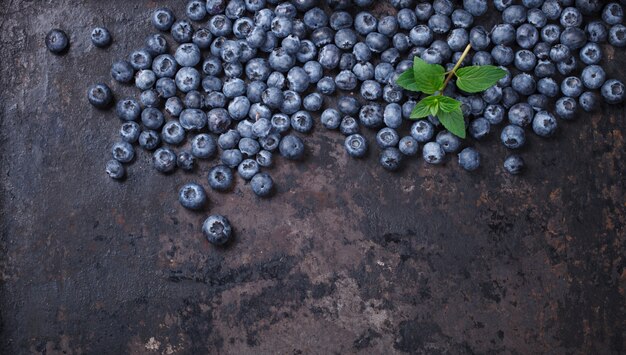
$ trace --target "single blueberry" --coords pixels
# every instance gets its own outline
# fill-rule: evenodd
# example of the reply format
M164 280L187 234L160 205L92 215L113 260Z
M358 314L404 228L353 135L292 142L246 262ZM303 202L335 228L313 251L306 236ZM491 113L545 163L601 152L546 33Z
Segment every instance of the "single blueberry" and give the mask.
M173 171L176 167L177 157L175 153L171 149L167 148L159 148L154 152L153 157L153 165L156 170L162 173L168 173Z
M194 183L188 183L183 185L179 191L179 201L182 206L188 209L194 210L198 210L205 206L207 202L207 196L205 191L203 187L198 184Z
M203 228L202 229L205 236L210 243L214 245L220 246L226 244L230 240L232 232L231 226L228 220L224 217L220 215L212 215L207 218L203 224ZM208 2L207 5L208 8Z

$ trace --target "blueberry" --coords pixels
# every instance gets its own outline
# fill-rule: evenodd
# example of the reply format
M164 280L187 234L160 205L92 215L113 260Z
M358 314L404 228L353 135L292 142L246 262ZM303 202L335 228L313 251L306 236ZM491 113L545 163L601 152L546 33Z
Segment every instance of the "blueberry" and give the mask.
M486 0L463 0L463 8L471 14L471 15L476 16L481 16L487 12L487 10L488 4Z
M526 73L522 73L513 77L511 85L514 90L518 93L522 95L530 95L534 93L536 89L536 82L532 76Z
M345 135L350 135L355 134L359 132L359 127L358 123L353 117L349 116L344 116L341 121L339 127L341 133Z
M237 125L237 131L240 135L242 137L252 138L254 136L252 132L252 128L253 124L251 121L247 120L241 120Z
M191 153L187 151L182 151L178 153L177 158L177 166L182 169L186 171L189 171L193 170L195 159Z
M414 123L411 128L411 136L419 142L422 143L430 141L434 135L434 128L433 124L426 120L419 120Z
M230 240L232 232L231 226L228 220L224 217L220 215L211 215L204 221L202 230L205 236L210 243L214 245L220 246L226 244Z
M214 91L207 94L204 100L205 109L208 109L223 108L226 106L226 102L227 98L225 96L222 92Z
M454 9L454 6L451 0L436 0L434 1L433 2L433 9L435 13L447 16L451 15Z
M582 62L588 65L598 64L602 58L602 50L597 43L590 42L585 45L580 51L580 58Z
M240 18L245 14L246 8L245 2L242 0L232 0L228 2L228 4L225 9L225 13L227 17L233 20Z
M220 158L222 163L226 165L231 168L235 168L236 167L240 164L243 159L243 155L241 151L238 149L228 149L230 150L226 150L222 151Z
M169 31L174 23L175 19L173 12L168 8L159 8L153 12L151 19L153 25L157 30L164 31Z
M473 49L477 51L485 50L489 47L491 40L487 31L484 27L480 26L475 26L477 27L472 28L470 32L469 39Z
M148 130L142 132L139 137L139 144L143 149L148 150L153 150L157 148L160 143L160 139L159 135L156 131L152 130Z
M338 129L341 122L341 114L337 110L333 108L329 108L322 112L320 120L323 126L328 129L333 130Z
M281 113L278 113L273 115L270 121L273 130L279 133L283 133L288 131L290 129L290 125L291 125L289 116L285 114Z
M253 176L259 172L259 166L256 160L250 159L244 159L239 165L237 169L239 174L244 180L248 180L252 179Z
M516 68L522 71L527 71L525 72L532 71L535 67L537 62L536 57L532 51L526 49L522 49L515 53L515 58L514 62Z
M202 159L207 159L212 157L216 154L217 150L217 146L214 138L208 134L203 133L195 136L191 141L191 152L194 157Z
M579 49L584 46L587 41L586 35L582 29L575 27L567 27L561 34L560 38L560 42L564 45L573 50Z
M104 48L110 45L112 41L112 38L110 33L106 28L102 27L97 27L92 30L91 35L91 40L93 45L100 48Z
M176 95L177 89L175 81L170 78L160 78L156 81L156 85L155 89L159 96L163 98L168 99L172 98Z
M425 25L419 25L412 28L409 34L409 38L412 44L416 46L420 46L422 47L429 46L433 42L434 36L433 32L430 28Z
M305 152L304 145L301 139L296 136L292 135L285 135L282 139L279 145L279 149L281 156L291 160L299 160L303 158Z
M375 77L375 69L372 63L368 62L358 62L352 69L352 71L358 80L363 81L369 80Z
M376 31L378 24L378 20L373 15L368 12L361 12L356 15L354 22L354 27L356 31L360 34L364 36L371 32ZM412 28L415 24L415 14L410 11L400 10L397 15L400 28L404 29L408 29Z
M488 104L495 104L500 102L502 98L502 90L503 89L496 85L489 88L483 92L482 97L483 101L487 103Z
M606 74L604 70L601 66L595 65L590 65L584 68L581 75L582 82L585 87L589 89L600 89L606 80Z
M555 75L556 73L556 66L551 61L547 60L539 60L537 66L535 67L534 74L536 77L541 78L551 77Z
M561 118L567 120L571 120L576 117L577 103L575 99L568 97L563 97L556 101L555 111L556 115Z
M160 34L152 34L146 38L145 43L145 47L149 54L153 56L157 56L166 53L168 48L167 42L164 36Z
M207 202L207 197L203 187L195 183L188 183L183 185L179 191L179 201L182 206L188 209L194 210L198 210L205 206Z
M602 12L602 18L607 24L612 25L621 24L623 20L624 16L622 7L617 3L608 3L604 8Z
M213 37L210 31L206 28L201 28L193 34L192 41L198 48L203 49L209 49L212 42L213 41Z
M323 103L323 99L321 95L318 93L313 93L306 96L303 101L303 106L305 110L313 112L319 111L321 108Z
M428 3L419 3L416 5L415 12L416 16L419 21L426 21L434 14L434 10L432 4Z
M491 128L488 120L483 117L479 117L471 122L468 129L469 134L475 139L480 140L485 138L489 133Z
M527 19L530 24L538 28L542 28L543 27L547 24L548 20L547 16L542 10L535 8L531 9L527 12Z
M201 55L199 47L195 44L191 43L184 43L179 46L176 50L175 54L175 58L178 64L183 67L192 67L198 64L201 59Z
M513 4L513 0L494 0L493 3L495 8L499 11L504 11L505 9ZM551 0L547 0L549 1Z
M546 0L541 7L541 10L549 20L554 20L559 19L560 16L562 12L562 8L560 2L559 4L559 0Z
M260 150L260 146L256 139L248 138L244 138L246 137L239 139L238 146L239 150L244 157L252 157L256 155Z
M436 141L446 153L451 153L455 152L460 148L461 142L459 138L455 135L446 130L447 131L440 131L436 137Z
M332 13L329 23L331 28L337 31L341 29L351 28L353 24L353 18L348 12L344 11L337 11Z
M316 87L319 92L324 95L331 95L335 92L336 88L336 85L334 80L330 76L326 76L322 78L317 82L317 87Z
M576 98L582 94L584 88L581 79L571 76L573 77L568 77L563 80L561 84L561 90L564 95L570 97Z
M190 91L185 95L184 102L186 108L193 109L199 109L203 108L204 104L204 98L200 92L196 91Z
M441 164L444 160L445 156L445 152L440 144L436 142L429 142L424 145L422 152L423 157L426 162L430 164Z
M455 9L451 15L451 20L454 26L454 27L458 28L467 29L471 27L474 21L474 17L471 13L465 10L461 9ZM416 7L416 12L418 11Z
M515 42L515 34L516 36L515 28L510 24L507 23L503 24L495 25L491 31L491 40L494 44L499 45L499 44L504 45L509 45Z
M553 135L556 130L557 126L557 122L553 115L545 111L539 111L535 116L532 123L532 128L535 133L540 136L545 137L549 137Z
M103 83L98 83L91 86L90 87L87 92L88 100L94 107L102 109L108 107L111 103L113 99L113 93L107 85ZM125 120L135 120L129 117L136 117L133 112L128 115L130 116L122 115L129 118L122 118L119 112L118 115L119 117ZM124 106L121 101L118 105L119 107L120 105Z
M540 93L549 97L556 97L559 92L559 86L555 80L551 78L541 78L537 83L537 91Z
M354 45L353 49L353 53L358 61L365 62L369 61L371 59L372 55L371 51L367 45L368 44L362 43L364 42L359 42Z
M224 133L219 136L218 140L218 144L220 148L224 150L236 148L238 145L240 138L238 131L234 130L231 129Z
M171 149L167 148L159 148L154 152L153 157L153 165L156 170L162 173L168 173L173 171L176 167L177 157L175 153Z
M186 6L186 11L187 17L193 21L202 21L205 17L207 15L206 2L201 0L190 0Z
M409 136L406 136L399 140L399 150L403 155L410 156L414 156L418 153L419 144L413 137Z
M525 136L524 129L517 125L507 125L502 131L500 136L501 140L505 147L512 149L516 149L522 147L525 143Z
M192 26L188 21L184 20L179 20L172 25L171 30L171 34L174 40L179 43L187 43L192 41L193 35L194 30Z
M207 113L207 118L208 128L210 132L217 134L224 133L229 127L231 123L231 118L226 109L222 108L214 108Z
M299 62L304 63L314 59L318 55L317 50L315 45L312 41L308 40L302 40L301 43L299 52L296 54L296 58ZM329 54L336 54L339 58L339 51L337 47L333 45L327 46L328 47L327 51L330 51ZM331 55L330 58L331 62L338 61L338 59ZM322 64L320 60L320 64Z
M162 140L167 143L171 145L178 145L184 140L185 136L185 130L182 126L178 121L173 120L167 122L163 127L161 133Z
M264 37L264 41L262 43L259 48L262 52L266 53L270 53L277 47L278 43L278 38L271 32L266 32ZM303 45L301 41L301 49ZM260 38L257 39L260 41ZM261 35L259 34L259 36L263 36ZM257 43L252 43L255 44Z
M614 79L609 79L603 84L601 88L601 92L602 96L607 103L612 104L618 104L623 102L624 98L625 88L624 90L624 85L621 81Z
M324 10L318 7L309 10L304 14L303 21L306 27L311 31L328 25L328 21L329 21L328 17L324 11Z
M358 134L352 134L345 138L344 145L346 151L351 157L358 158L364 157L366 154L368 149L368 145L366 139L362 135Z
M115 108L115 112L119 118L123 121L133 121L137 120L141 114L141 107L137 101L133 99L128 98L118 102Z
M298 93L302 93L302 92L306 91L310 83L310 79L308 74L303 68L297 67L293 67L288 71L287 78L289 89Z
M359 120L365 127L372 128L377 128L383 125L383 111L382 107L378 104L374 103L371 103L366 105L362 106L359 112Z
M156 90L144 90L140 95L140 102L144 108L158 108L161 104L161 99L158 93Z
M491 55L494 60L496 64L500 65L505 66L512 64L516 59L516 55L511 47L509 47L502 45L497 45L492 48Z
M267 85L264 83L260 81L253 81L248 85L246 93L246 97L248 98L251 103L256 103L261 102L262 98L262 93L267 89ZM247 115L247 110L246 113Z
M109 177L113 179L122 179L125 175L125 168L120 162L116 160L109 160L106 165L106 166L105 170Z
M157 79L155 73L151 70L141 70L136 73L135 78L135 86L143 91L151 89L154 85Z
M232 32L232 21L227 17L221 14L219 14L211 17L208 23L208 29L213 35L217 37L230 35Z
M581 13L577 8L573 7L567 7L561 12L560 21L561 25L566 28L569 27L576 27L580 26L583 22L583 17Z
M282 113L290 115L296 113L300 109L302 102L300 95L296 91L288 90L283 93L284 97L283 99L283 103L280 109Z
M446 16L439 14L434 14L428 21L428 25L434 33L439 34L445 34L451 30L452 24L450 18Z
M525 49L533 48L539 39L539 33L536 27L530 24L523 24L517 28L516 33L516 40L519 46ZM561 40L563 36L561 33Z
M55 54L61 54L66 51L69 45L69 40L65 32L59 29L53 29L46 34L45 43L49 51Z
M184 93L194 90L196 90L200 87L201 79L199 72L195 68L191 67L183 67L176 73L175 77L175 81L178 89Z
M283 16L277 16L272 19L271 26L271 30L274 35L278 38L284 38L291 34L293 29L293 22L290 18Z
M378 132L376 136L376 141L380 148L384 148L393 147L398 145L400 137L394 128L385 127Z
M273 156L271 152L266 150L261 150L257 155L256 157L256 161L260 167L268 167L272 166L273 162Z
M399 169L402 161L402 154L396 147L390 147L383 150L380 155L379 161L383 168L389 171L395 171Z
M269 64L272 69L282 73L289 71L295 64L295 58L291 55L286 52L283 48L276 48L270 53L269 60Z
M313 126L313 120L310 114L306 111L298 111L291 116L291 127L295 130L302 133L308 133L312 130Z
M483 51L479 51L474 54L474 55L472 59L472 65L478 66L487 65L493 65L493 58L489 52Z
M503 165L505 170L509 173L513 175L517 175L521 173L524 169L525 165L525 163L522 157L518 155L514 154L515 155L511 155L506 158Z
M577 61L575 57L574 56L570 56L569 58L561 62L557 63L557 68L558 72L562 75L568 75L572 73L577 67Z
M330 44L323 47L319 52L318 57L318 61L321 66L326 69L335 69L339 64L341 56L341 52L338 47L332 44Z
M273 188L273 181L270 175L266 173L257 173L252 177L251 182L251 187L253 191L257 196L261 197L265 197L269 196L272 192Z
M130 143L134 143L138 140L140 133L140 129L139 125L135 122L129 121L131 122L124 122L120 129L120 135L123 141Z
M281 135L278 133L271 133L261 138L259 138L259 143L262 149L268 151L273 151L277 149L279 145L281 139Z
M620 24L612 26L609 30L608 35L608 39L609 43L615 47L626 47L626 26Z
M579 102L580 106L583 110L587 112L591 112L595 111L598 105L598 99L596 93L588 91L582 94L579 98Z
M178 66L174 57L170 55L166 54L158 55L154 60L152 64L152 70L158 78L168 77L166 78L174 78L178 70Z
M601 43L606 41L608 37L608 31L606 27L603 22L599 21L592 21L587 24L585 28L585 32L587 37L590 42Z
M113 79L121 83L128 83L132 81L134 76L134 69L128 61L120 60L113 63L112 67L110 72Z
M458 163L464 170L469 171L474 171L480 167L480 163L481 161L479 152L473 148L469 147L462 150L458 155Z
M134 157L134 150L131 144L125 141L121 141L113 144L111 151L114 159L122 163L129 163Z
M527 9L520 5L511 5L502 11L502 20L506 23L516 26L523 24L527 19Z
M402 123L402 109L400 105L396 103L391 103L386 105L383 113L383 120L386 126L392 128L396 129L400 127Z
M464 29L458 28L452 30L447 39L447 43L451 50L455 51L459 51L464 50L469 42L469 33Z
M540 33L541 39L542 41L547 43L550 44L556 44L560 40L561 30L559 26L554 24L549 24L542 28Z
M238 19L233 23L233 33L236 38L241 39L245 39L248 37L255 26L253 20L247 17L242 17Z
M362 97L369 101L376 101L382 97L382 90L381 85L377 82L373 80L367 80L362 83L360 91Z
M505 111L502 105L490 105L485 108L484 113L484 117L490 124L494 125L498 124L503 121Z

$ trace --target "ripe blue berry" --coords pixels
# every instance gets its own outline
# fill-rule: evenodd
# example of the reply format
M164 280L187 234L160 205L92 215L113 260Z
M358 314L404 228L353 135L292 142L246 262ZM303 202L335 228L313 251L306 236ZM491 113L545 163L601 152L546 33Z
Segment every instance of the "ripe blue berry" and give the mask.
M65 32L59 29L53 29L46 34L45 43L49 51L55 54L61 54L66 51L69 45L69 40Z
M142 131L138 140L141 147L146 150L150 151L156 149L160 143L160 136L156 131L152 130Z
M175 21L174 13L168 8L159 8L153 12L151 19L153 25L157 30L164 31L169 31Z
M522 157L518 155L514 154L515 155L511 155L506 158L503 165L505 170L509 173L513 175L517 175L521 173L524 169L525 165L525 163Z
M458 163L464 170L469 171L474 171L480 167L480 163L481 161L479 152L473 148L469 147L462 150L458 155Z
M500 138L502 142L507 148L512 149L516 149L522 147L525 143L525 136L524 129L517 125L508 125L502 130Z
M207 197L203 187L195 183L188 183L183 185L179 191L179 201L182 206L188 209L194 210L198 210L203 208L207 201Z
M383 150L380 155L379 161L383 168L389 171L395 171L399 169L401 165L402 159L402 154L397 148L393 147L388 147Z
M272 194L274 184L273 180L269 174L262 172L263 173L258 173L253 176L251 180L250 185L253 191L257 196L262 197L267 197Z
M202 230L205 236L210 243L214 245L220 246L226 244L230 240L232 232L231 226L229 222L225 217L218 215L209 216L204 222Z
M429 142L424 145L422 152L423 157L426 162L430 164L441 164L444 160L445 156L445 152L439 143L435 142Z
M555 117L547 111L539 111L535 116L532 123L532 128L534 132L538 135L542 137L548 137L552 136L555 132L557 127L557 123Z
M115 160L109 160L106 165L105 170L109 177L113 179L122 179L125 175L125 169L124 167L119 161Z
M193 170L195 159L191 153L187 151L182 151L178 153L177 158L177 166L182 169L186 171L189 171Z
M113 99L113 93L107 85L103 83L98 83L91 86L88 90L88 100L94 107L102 109L109 106ZM131 116L135 115L131 112Z
M624 85L621 81L614 79L609 79L602 85L601 92L602 96L607 103L612 104L618 104L623 102L625 93Z
M93 45L100 48L104 48L110 45L112 41L112 38L110 33L106 28L102 27L97 27L92 30L91 35L91 40Z
M177 156L171 149L167 148L159 148L154 152L153 157L153 165L156 170L162 173L168 173L173 171L176 167Z
M279 145L279 149L281 156L291 160L299 160L303 158L305 152L304 145L301 139L296 136L292 135L285 135L282 139Z

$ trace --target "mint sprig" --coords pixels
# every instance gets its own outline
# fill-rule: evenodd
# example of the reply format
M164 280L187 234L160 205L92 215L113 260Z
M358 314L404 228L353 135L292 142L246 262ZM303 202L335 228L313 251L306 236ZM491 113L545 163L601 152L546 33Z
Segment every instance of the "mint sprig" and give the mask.
M436 116L446 129L460 138L466 138L466 128L460 102L443 94L446 87L452 78L456 76L456 84L458 88L468 93L476 93L484 91L493 86L507 74L500 68L491 65L479 66L471 66L460 68L461 64L471 49L469 44L452 70L446 74L445 70L441 65L428 63L415 56L413 67L402 73L395 82L404 89L415 92L421 92L429 95L416 104L410 116L411 119L423 119L430 115Z

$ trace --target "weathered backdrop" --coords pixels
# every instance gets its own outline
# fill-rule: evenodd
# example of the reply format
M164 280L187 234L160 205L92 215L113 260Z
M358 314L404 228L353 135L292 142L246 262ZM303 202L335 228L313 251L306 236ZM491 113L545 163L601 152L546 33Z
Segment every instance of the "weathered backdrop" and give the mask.
M380 168L374 155L360 162L346 158L340 134L319 129L307 138L308 158L302 164L282 161L271 171L278 188L275 198L258 199L240 180L233 194L210 193L210 208L202 213L189 213L177 203L177 190L184 182L195 181L206 186L207 162L194 173L163 176L151 169L149 153L140 152L123 184L109 179L103 171L111 143L117 136L119 121L112 112L95 111L86 101L85 92L90 83L103 80L112 86L118 99L135 91L112 82L108 74L110 63L138 47L151 29L148 17L159 1L20 1L2 1L0 29L2 74L0 147L2 151L0 265L0 353L237 353L552 353L616 353L626 351L624 302L626 282L624 247L626 212L624 133L626 129L623 106L606 108L594 114L581 114L576 122L562 123L556 138L545 140L532 136L523 153L530 169L520 178L505 174L500 164L507 153L495 136L477 145L485 164L477 173L462 172L453 158L438 168L413 160L398 174L387 173ZM227 249L212 248L200 233L201 223L209 212L227 215L235 227L236 239ZM49 54L42 43L46 32L52 27L64 28L71 37L71 51L62 57ZM109 49L99 50L90 45L89 32L95 25L107 25L116 40ZM610 75L623 75L624 51L608 49L606 64ZM169 3L181 15L183 1Z

